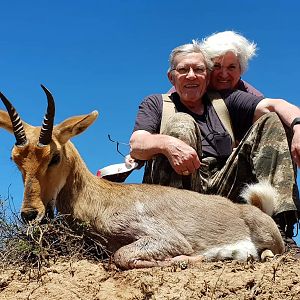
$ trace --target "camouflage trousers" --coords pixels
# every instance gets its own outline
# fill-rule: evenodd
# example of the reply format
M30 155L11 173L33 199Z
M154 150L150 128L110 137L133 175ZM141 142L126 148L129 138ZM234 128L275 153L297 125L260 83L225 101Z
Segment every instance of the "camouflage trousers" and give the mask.
M281 197L275 201L275 215L285 212L292 212L295 216L295 212L300 211L298 190L296 180L297 169L291 158L290 150L291 132L286 131L284 126L276 113L270 113L263 116L253 124L243 139L225 162L221 163L215 158L211 157L203 158L199 170L193 174L187 176L179 175L174 171L166 157L162 155L157 156L146 164L143 182L148 183L157 184L192 190L203 193L212 194L218 194L226 197L235 202L241 202L239 195L245 184L265 180L269 181L277 190ZM169 120L163 134L171 135L182 140L195 149L199 157L202 157L201 140L201 133L197 124L192 117L184 113L176 113ZM291 222L296 223L296 218Z

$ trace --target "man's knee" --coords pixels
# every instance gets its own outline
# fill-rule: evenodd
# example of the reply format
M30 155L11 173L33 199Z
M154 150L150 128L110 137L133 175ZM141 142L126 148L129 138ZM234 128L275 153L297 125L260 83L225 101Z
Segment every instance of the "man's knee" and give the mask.
M279 116L278 117L277 113L273 112L268 112L270 113L267 113L261 116L258 120L259 121L263 120L270 121L273 123L276 122L281 122Z
M162 133L163 134L175 137L183 141L187 144L193 147L197 144L199 139L200 133L198 126L194 119L189 115L185 113L176 113L169 119Z

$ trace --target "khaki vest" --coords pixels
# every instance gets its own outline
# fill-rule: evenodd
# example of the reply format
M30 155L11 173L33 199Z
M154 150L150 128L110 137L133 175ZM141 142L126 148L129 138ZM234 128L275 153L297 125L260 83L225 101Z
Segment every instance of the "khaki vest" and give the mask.
M235 140L232 128L231 120L229 114L228 110L224 101L218 92L207 92L207 94L218 116L224 127L228 133L231 137L232 141L232 144L235 145ZM160 133L162 132L165 127L168 120L173 114L177 112L176 108L172 100L171 99L170 94L162 94L163 102L162 116L160 129Z

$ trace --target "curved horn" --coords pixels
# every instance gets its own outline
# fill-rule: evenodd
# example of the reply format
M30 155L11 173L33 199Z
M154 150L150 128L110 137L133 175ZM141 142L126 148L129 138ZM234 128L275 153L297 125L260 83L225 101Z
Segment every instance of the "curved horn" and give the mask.
M14 134L16 139L16 145L19 146L23 146L27 144L27 140L23 124L19 115L14 107L6 97L0 92L0 97L6 108L12 123L13 129Z
M46 94L48 103L47 110L47 111L44 117L43 123L40 134L39 141L38 145L44 146L50 144L52 137L52 133L54 120L55 110L55 105L54 100L52 95L48 89L42 85L41 86Z

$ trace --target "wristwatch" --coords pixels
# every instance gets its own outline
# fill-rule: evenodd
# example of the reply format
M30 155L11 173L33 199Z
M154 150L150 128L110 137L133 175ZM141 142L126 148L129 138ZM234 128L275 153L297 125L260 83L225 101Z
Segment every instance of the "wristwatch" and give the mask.
M293 128L296 124L300 124L300 117L296 117L292 122L291 125L291 129L293 129Z

